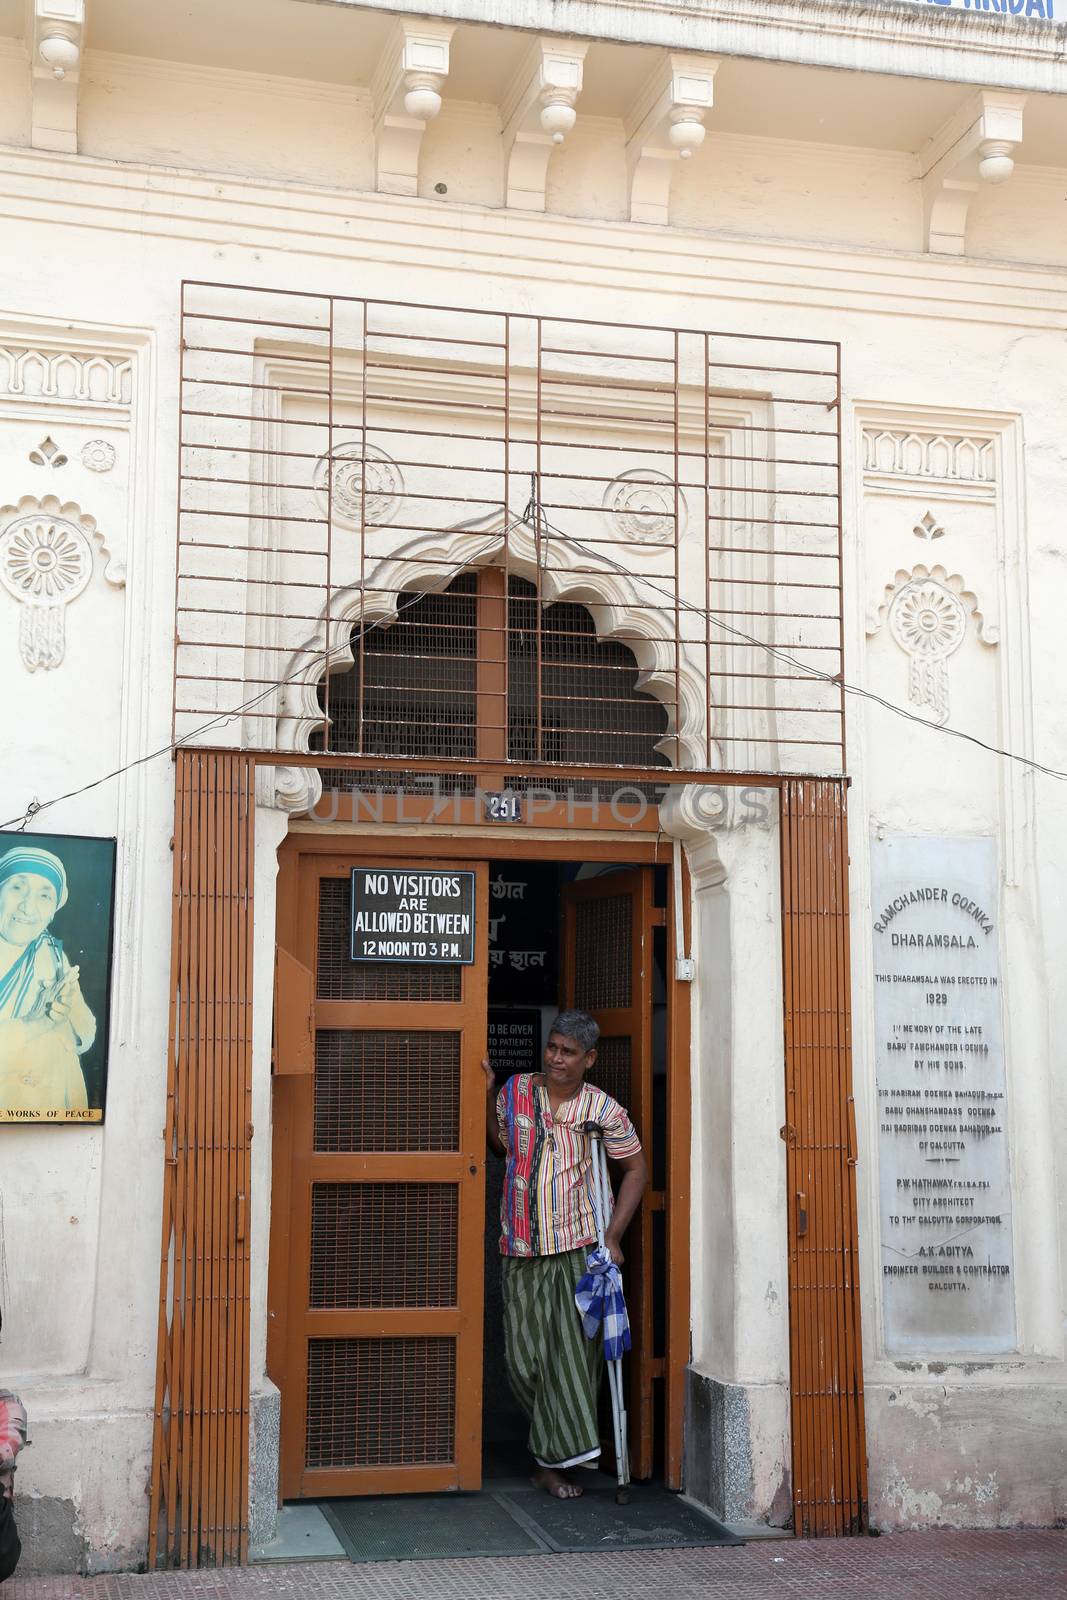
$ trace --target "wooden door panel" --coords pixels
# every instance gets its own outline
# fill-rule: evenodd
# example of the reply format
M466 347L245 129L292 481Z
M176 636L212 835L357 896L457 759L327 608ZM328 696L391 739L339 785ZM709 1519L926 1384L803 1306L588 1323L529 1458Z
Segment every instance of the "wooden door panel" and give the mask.
M652 1117L652 928L661 917L653 905L653 870L645 868L610 874L566 886L563 893L563 964L565 1005L579 1007L594 1016L601 1029L597 1061L588 1078L627 1107L647 1153L651 1153ZM628 1401L631 1465L634 1478L650 1478L653 1468L653 1379L658 1369L653 1345L652 1298L652 1214L664 1206L664 1196L648 1189L627 1234L624 1272L632 1341Z
M302 857L297 895L297 955L314 973L313 1031L314 1074L286 1082L289 1147L289 1258L282 1381L282 1491L285 1498L475 1488L480 1485L484 1094L479 1066L486 1042L487 866L475 865L477 958L472 967L353 963L349 957L350 857Z

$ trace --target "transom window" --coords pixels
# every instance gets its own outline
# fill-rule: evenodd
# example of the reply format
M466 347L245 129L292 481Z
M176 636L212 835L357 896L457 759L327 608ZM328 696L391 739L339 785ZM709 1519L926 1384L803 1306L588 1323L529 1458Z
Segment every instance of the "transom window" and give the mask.
M352 664L319 687L319 702L330 721L330 747L334 752L464 761L478 759L570 765L669 766L666 707L639 687L640 668L632 652L620 642L598 639L591 613L582 605L563 601L542 606L532 582L493 570L460 574L443 592L401 598L396 619L352 630Z

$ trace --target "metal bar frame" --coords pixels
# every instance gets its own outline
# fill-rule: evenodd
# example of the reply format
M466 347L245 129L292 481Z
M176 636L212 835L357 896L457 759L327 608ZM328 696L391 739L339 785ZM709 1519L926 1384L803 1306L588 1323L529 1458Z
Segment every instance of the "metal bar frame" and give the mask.
M654 616L665 659L649 697L667 707L668 725L644 772L656 776L665 750L712 773L730 750L746 747L746 765L770 777L787 765L841 773L844 769L840 352L836 341L534 314L188 280L183 282L173 727L177 741L219 743L218 719L245 719L238 743L282 752L278 701L268 691L294 674L318 690L323 755L373 755L383 736L368 707L366 626L379 563L388 557L399 587L445 588L462 558L482 565L477 543L497 515L504 575L514 570L512 523L528 497L537 508L530 531L535 589L588 580L630 578L632 623L615 624L612 639L639 647ZM530 740L539 761L591 737L561 714L537 630ZM450 729L410 714L392 723L392 753L408 743L407 767L432 771L421 750L448 757ZM509 717L496 706L491 729L479 719L480 745L509 747ZM342 459L361 474L342 521L334 480ZM704 678L702 711L683 727L683 677ZM396 503L379 516L370 497L384 455ZM768 704L751 705L732 688L759 664ZM625 712L604 704L598 740L628 737ZM646 482L657 506L635 535L628 509ZM421 535L449 535L449 552L412 554L399 546ZM792 703L792 683L807 676L772 652L790 652L814 673L802 703ZM254 652L254 676L218 670L237 651ZM466 508L485 510L481 530L465 523ZM808 498L825 504L826 516L803 516ZM481 500L467 492L469 473L488 491ZM271 572L254 564L262 549L270 550ZM774 559L772 577L748 564Z
M247 756L209 751L179 751L176 764L170 1034L168 1058L159 1310L148 1555L149 1566L233 1565L247 1560L250 1264L247 1226L250 1161L254 768Z
M804 1536L843 1536L867 1532L868 1519L852 1076L846 785L828 780L785 780L780 789L780 804L786 1122L781 1131L786 1144L793 1500L795 1533Z

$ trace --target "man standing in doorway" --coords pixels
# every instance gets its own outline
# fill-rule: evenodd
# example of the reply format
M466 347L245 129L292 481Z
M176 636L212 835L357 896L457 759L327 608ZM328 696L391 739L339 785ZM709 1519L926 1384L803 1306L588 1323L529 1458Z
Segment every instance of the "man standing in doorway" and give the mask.
M582 1126L593 1121L603 1128L606 1153L622 1167L623 1177L604 1242L615 1264L623 1263L621 1241L647 1184L647 1168L641 1146L626 1110L608 1094L583 1080L596 1059L599 1028L593 1017L573 1009L555 1017L543 1056L543 1072L513 1075L498 1094L490 1061L482 1061L487 1083L487 1134L490 1147L507 1161L501 1208L505 1353L509 1383L530 1421L529 1447L538 1465L533 1480L555 1497L570 1500L583 1492L564 1475L566 1468L594 1464L600 1453L597 1400L602 1361L600 1341L585 1340L574 1293L587 1268L587 1250L597 1242L591 1179L593 1151Z

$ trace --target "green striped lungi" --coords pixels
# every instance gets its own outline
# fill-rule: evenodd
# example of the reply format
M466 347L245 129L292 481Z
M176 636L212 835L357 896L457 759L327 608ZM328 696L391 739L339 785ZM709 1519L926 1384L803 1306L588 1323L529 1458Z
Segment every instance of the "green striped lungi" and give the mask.
M587 1250L583 1248L557 1254L519 1258L505 1256L502 1266L506 1370L513 1393L530 1420L529 1449L540 1465L561 1468L596 1459L600 1452L597 1418L597 1398L602 1367L602 1341L585 1339L574 1297L576 1287L586 1268Z

